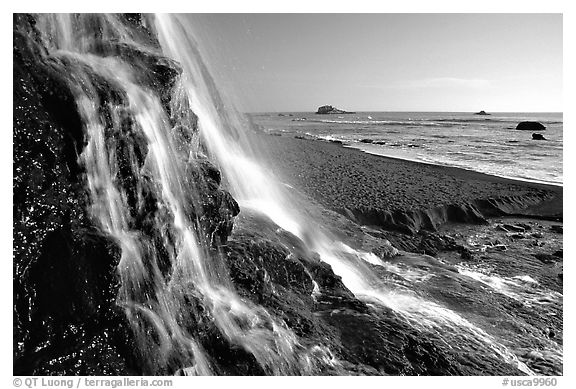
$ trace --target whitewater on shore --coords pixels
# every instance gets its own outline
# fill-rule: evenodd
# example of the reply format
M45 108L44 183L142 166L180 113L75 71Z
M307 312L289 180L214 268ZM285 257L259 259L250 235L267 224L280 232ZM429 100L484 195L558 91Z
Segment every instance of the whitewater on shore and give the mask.
M252 121L263 131L270 133L279 133L341 142L347 147L357 148L367 153L425 163L456 167L513 179L557 185L563 185L563 117L562 113L495 113L485 116L468 113L433 112L360 112L352 114L337 114L321 115L310 112L294 112L290 113L266 113L250 114ZM516 125L523 121L539 121L547 127L542 133L547 141L532 140L532 132L516 130Z

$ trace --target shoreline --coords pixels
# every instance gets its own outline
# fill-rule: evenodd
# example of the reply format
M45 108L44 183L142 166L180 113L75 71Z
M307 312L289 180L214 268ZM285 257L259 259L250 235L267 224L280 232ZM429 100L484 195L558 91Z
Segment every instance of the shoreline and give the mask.
M368 111L356 110L355 114L360 115L358 114L376 113L374 112L383 113L429 113L452 114L450 113L459 114L469 114L473 115L476 113L473 111L436 111L424 110L420 111L406 110L391 110L393 111L384 110ZM279 113L286 114L310 114L308 115L316 114L316 111L255 111L253 112L242 112L242 114L250 116L251 115L256 115L279 114ZM541 111L519 112L505 111L507 112L502 111L502 112L491 111L489 116L495 116L505 114L527 113L532 114L553 114L557 115L565 113L563 111Z
M563 188L564 183L559 183L547 182L534 179L515 177L502 175L486 172L482 172L478 170L468 169L464 167L452 166L447 164L443 164L418 160L405 157L386 155L373 152L356 147L351 144L344 144L340 145L335 143L335 145L357 150L367 154L381 157L428 165L450 168L459 169L469 172L483 174L493 177L502 178L507 180L514 181L521 183L541 184L554 187ZM333 143L335 142L327 141Z
M466 168L448 165L444 165L430 162L420 161L412 159L373 153L354 147L343 144L342 145L334 143L335 147L341 147L356 150L362 153L378 157L397 161L401 161L415 164L432 166L449 170L452 172L461 171L463 175L473 175L484 176L488 179L495 179L502 180L502 182L509 182L521 186L525 184L540 186L550 189L563 189L563 184L557 184L535 180L525 179L493 174L494 173L488 173ZM329 143L333 143L333 142L326 141Z
M386 229L414 234L422 229L433 230L448 222L483 223L490 217L512 216L559 221L563 221L563 187L547 183L532 182L498 176L451 166L438 165L369 153L362 150L333 142L311 139L300 139L286 136L264 135L263 140L270 149L270 153L282 178L294 187L298 188L327 207L336 211L363 225L371 225Z

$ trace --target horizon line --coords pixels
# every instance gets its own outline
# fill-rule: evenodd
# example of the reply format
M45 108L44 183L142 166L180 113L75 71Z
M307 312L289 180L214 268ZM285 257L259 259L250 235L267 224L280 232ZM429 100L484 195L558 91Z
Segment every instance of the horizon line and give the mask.
M481 111L446 111L424 110L372 110L368 111L352 111L355 113L375 112L390 113L470 113L475 114ZM544 113L563 114L565 111L484 111L489 114L494 113L494 114L505 113ZM249 114L250 113L316 113L316 111L310 111L302 110L298 111L284 110L276 110L274 111L240 111L240 112ZM351 114L349 113L341 113L344 114ZM328 114L331 115L337 115L335 114Z

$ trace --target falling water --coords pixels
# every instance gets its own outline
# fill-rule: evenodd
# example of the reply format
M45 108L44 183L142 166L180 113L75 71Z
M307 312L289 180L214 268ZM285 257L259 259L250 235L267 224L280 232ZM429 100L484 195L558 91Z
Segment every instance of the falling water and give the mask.
M230 343L238 345L251 354L267 374L309 374L317 358L326 357L321 349L315 348L309 353L300 346L294 334L261 307L250 304L240 299L230 284L221 256L210 251L203 227L197 216L201 202L195 188L203 186L187 174L187 165L197 163L203 152L191 142L190 147L182 148L173 129L192 128L187 103L180 107L183 85L177 81L171 103L172 115L178 118L177 124L171 122L157 93L139 81L137 67L117 56L99 54L96 48L108 42L149 55L160 55L154 47L144 44L115 16L77 15L44 15L39 18L38 26L53 57L60 61L56 64L67 76L67 82L75 94L76 102L85 126L87 144L80 158L86 169L88 187L92 203L91 212L105 233L114 238L121 248L121 258L118 268L121 284L117 302L125 309L150 373L165 373L177 365L184 373L207 375L215 372L193 330L201 319L201 314L192 308L190 301L198 301L220 332ZM144 207L145 188L151 192L158 208L150 233L135 228L130 200L136 194L137 209ZM143 137L147 152L143 163L138 160L137 153L131 149L128 156L117 155L118 143L131 132ZM122 157L128 157L130 174L136 181L132 193L118 180L124 166ZM103 100L98 82L121 94L122 98L110 96Z
M251 208L265 214L279 226L299 237L327 263L357 297L367 302L393 309L412 325L424 331L447 334L455 330L468 342L490 350L526 372L531 372L508 349L488 334L456 313L407 290L398 289L378 278L366 263L387 265L373 254L356 250L334 238L328 230L295 211L296 207L274 176L254 157L249 132L243 130L243 121L218 92L187 22L179 16L163 15L142 19L147 28L157 34L159 48L119 17L107 15L41 15L38 25L52 57L59 59L54 65L66 76L85 126L87 144L80 158L86 170L92 214L104 232L116 240L122 251L118 271L121 282L117 303L125 309L150 373L173 373L176 366L185 373L206 375L218 372L198 339L199 327L206 320L211 321L227 341L250 353L267 374L311 374L316 363L335 363L329 352L318 347L306 350L283 322L274 318L263 308L240 299L231 285L222 256L212 250L199 215L203 204L196 189L206 185L187 174L187 167L196 165L208 154L219 166L232 194L243 209ZM138 55L127 61L105 49L107 45L153 57L168 57L180 64L183 70L174 83L167 111L163 96L140 80ZM144 209L147 195L152 197L157 210L147 229L135 226L133 212ZM137 150L130 148L126 156L117 153L123 137L130 135L142 141L145 157L142 162ZM187 133L189 140L184 148L175 128L185 132L194 127L196 118L199 131ZM127 169L135 181L128 189L119 178ZM103 97L102 83L116 92ZM191 309L196 303L203 308Z
M326 229L298 213L295 205L278 180L252 155L252 142L247 131L237 132L244 126L244 122L231 103L222 99L216 88L201 54L189 22L180 16L172 15L161 15L156 17L156 28L164 52L184 66L183 85L186 100L198 116L200 132L209 150L219 164L229 182L232 193L243 208L253 208L265 214L279 226L299 237L326 262L331 265L333 271L341 277L345 285L360 299L390 308L399 313L411 324L422 329L449 333L457 329L460 334L466 338L466 343L489 349L526 373L531 373L530 369L516 358L511 351L488 334L453 311L406 291L400 291L386 284L375 275L365 262L373 263L375 258L380 261L374 254L355 250L334 238Z

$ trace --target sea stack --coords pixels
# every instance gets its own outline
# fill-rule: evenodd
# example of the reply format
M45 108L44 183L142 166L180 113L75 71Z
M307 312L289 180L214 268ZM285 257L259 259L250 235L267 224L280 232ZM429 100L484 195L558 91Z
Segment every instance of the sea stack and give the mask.
M533 131L537 132L538 131L542 131L546 130L546 127L542 124L538 122L532 121L523 121L525 122L521 122L517 125L516 130L520 130Z
M352 114L356 112L350 112L339 109L336 108L330 105L325 105L320 107L319 107L316 113L317 114Z

